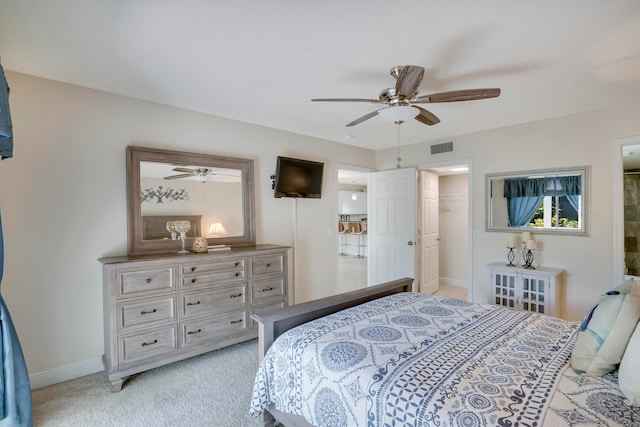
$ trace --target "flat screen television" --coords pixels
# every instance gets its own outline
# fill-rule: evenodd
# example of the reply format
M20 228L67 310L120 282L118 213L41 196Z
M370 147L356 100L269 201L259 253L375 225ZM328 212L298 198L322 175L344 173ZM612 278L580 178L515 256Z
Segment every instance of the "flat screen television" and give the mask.
M279 198L285 197L302 198L321 198L321 194L324 163L278 156L277 161L274 186L274 197Z

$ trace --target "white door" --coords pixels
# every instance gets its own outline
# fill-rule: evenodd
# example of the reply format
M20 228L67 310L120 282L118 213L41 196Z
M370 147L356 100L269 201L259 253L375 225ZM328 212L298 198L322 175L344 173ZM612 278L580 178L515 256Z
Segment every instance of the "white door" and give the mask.
M368 231L369 246L368 281L369 286L404 277L416 278L415 262L416 240L416 169L410 168L370 173L368 177L368 194L369 198Z
M439 182L438 175L430 172L420 171L421 210L420 243L421 279L419 291L423 293L432 294L439 290L439 222Z

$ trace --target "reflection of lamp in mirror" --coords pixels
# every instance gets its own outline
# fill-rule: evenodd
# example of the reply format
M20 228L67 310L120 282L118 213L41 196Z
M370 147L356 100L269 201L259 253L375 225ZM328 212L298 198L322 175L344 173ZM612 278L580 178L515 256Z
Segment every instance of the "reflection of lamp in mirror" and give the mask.
M207 236L209 238L218 238L224 236L228 234L227 230L224 227L220 222L215 222L217 223L212 223L209 229ZM224 249L228 247L225 245L208 245L208 249L212 250L217 249Z
M180 234L181 246L182 244L181 250L177 253L186 253L188 252L185 248L186 233L191 229L191 225L189 220L174 220L176 231Z
M220 222L216 222L216 223L211 224L207 236L208 237L216 238L221 237L228 234L227 230L224 227Z

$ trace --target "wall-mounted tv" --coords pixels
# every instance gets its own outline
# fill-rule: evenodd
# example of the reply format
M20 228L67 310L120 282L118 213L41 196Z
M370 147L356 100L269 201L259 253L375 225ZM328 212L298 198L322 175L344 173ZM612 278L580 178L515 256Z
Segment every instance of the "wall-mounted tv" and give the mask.
M274 186L274 197L279 198L283 197L304 198L321 198L321 194L324 163L278 156L277 161Z

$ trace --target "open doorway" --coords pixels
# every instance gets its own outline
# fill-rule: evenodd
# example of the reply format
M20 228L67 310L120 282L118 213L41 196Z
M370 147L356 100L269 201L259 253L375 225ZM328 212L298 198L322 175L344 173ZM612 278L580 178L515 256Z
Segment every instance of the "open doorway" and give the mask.
M433 216L437 214L437 253L434 262L434 255L430 255L432 268L437 264L437 286L430 285L425 287L431 294L449 296L467 300L471 299L469 274L470 254L470 199L469 195L470 181L469 175L470 163L464 163L421 167L421 169L437 175L437 210L431 209L429 216L429 221L434 222ZM426 260L421 261L421 282L427 283L428 278L425 271ZM425 212L421 212L422 221L421 234L425 228ZM423 237L421 241L421 248L428 240ZM427 252L424 247L423 253ZM428 273L433 276L434 272Z
M367 177L369 170L347 166L339 166L337 170L337 184L338 194L336 218L337 222L337 240L336 244L337 258L337 294L367 287L367 242Z

